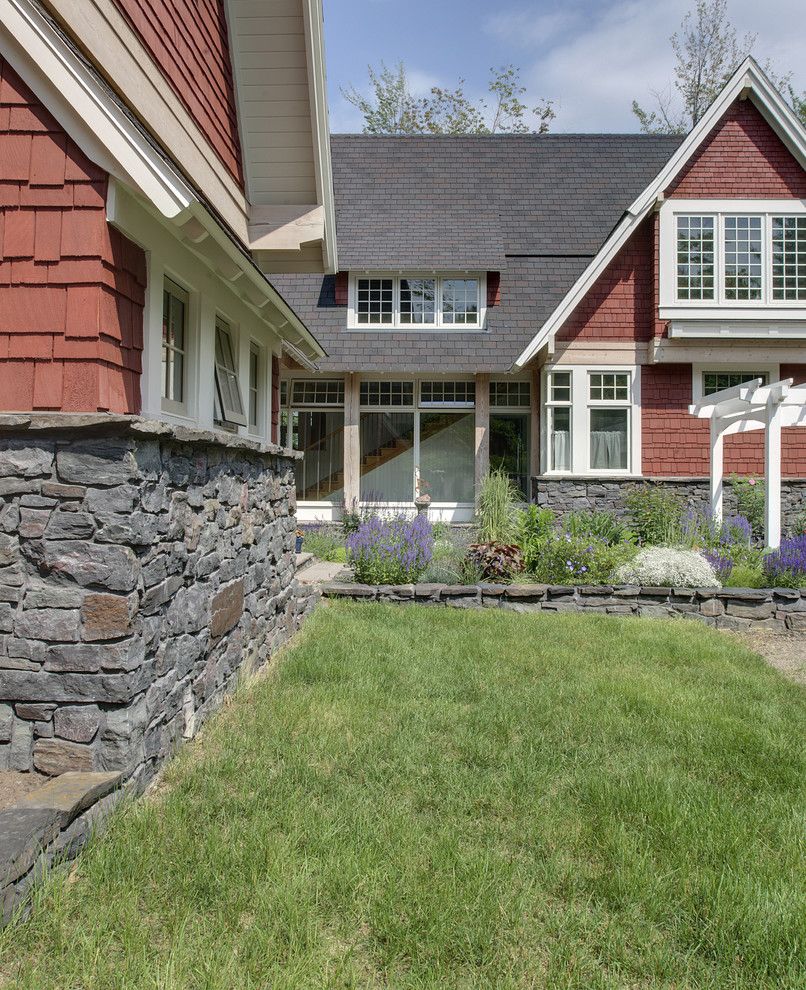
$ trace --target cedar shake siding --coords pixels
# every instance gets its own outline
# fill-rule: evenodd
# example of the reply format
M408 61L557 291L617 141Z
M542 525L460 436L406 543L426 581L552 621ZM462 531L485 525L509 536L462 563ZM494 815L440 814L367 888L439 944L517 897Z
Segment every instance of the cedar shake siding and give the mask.
M146 277L144 252L108 224L106 218L107 175L86 157L4 61L0 60L0 231L2 250L0 269L0 411L139 412L144 293Z
M715 127L668 190L666 195L680 198L709 198L782 199L806 197L806 173L751 101L738 99Z
M244 179L233 74L230 56L226 17L223 0L114 0L115 4L126 17L163 75L186 108L230 174L243 189Z

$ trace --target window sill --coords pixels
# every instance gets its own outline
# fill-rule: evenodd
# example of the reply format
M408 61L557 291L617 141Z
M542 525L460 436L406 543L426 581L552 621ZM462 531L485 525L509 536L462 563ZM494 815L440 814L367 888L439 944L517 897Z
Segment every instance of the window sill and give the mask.
M734 301L726 302L710 302L706 304L661 304L659 308L659 318L664 319L701 320L731 320L750 321L802 320L806 301L793 301L774 304L764 304L754 303L738 304Z
M375 325L349 325L345 328L346 332L355 333L434 334L480 333L486 332L486 327L482 325L448 326L409 326L383 325L377 324Z

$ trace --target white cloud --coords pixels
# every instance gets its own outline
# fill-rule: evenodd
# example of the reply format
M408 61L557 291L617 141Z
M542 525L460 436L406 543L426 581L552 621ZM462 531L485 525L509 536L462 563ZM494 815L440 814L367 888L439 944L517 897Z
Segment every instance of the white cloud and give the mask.
M491 36L518 47L524 82L532 99L544 97L556 100L558 115L553 128L558 131L593 131L636 130L636 122L630 110L633 98L645 105L653 104L651 90L667 90L673 78L673 57L668 37L677 29L684 14L694 4L689 0L617 0L609 3L569 6L547 11L543 2L501 11L488 19L485 28ZM754 52L762 63L770 59L778 72L798 69L806 63L806 34L803 30L803 0L767 0L761 13L757 0L732 0L729 16L740 36L747 32L758 35ZM798 88L806 88L806 76L802 71L793 78ZM525 50L532 57L522 58Z

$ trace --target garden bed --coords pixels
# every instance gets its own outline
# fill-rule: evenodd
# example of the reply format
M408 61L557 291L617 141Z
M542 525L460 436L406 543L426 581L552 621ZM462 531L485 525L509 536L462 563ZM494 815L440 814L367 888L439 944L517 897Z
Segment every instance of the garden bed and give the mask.
M440 584L374 585L333 582L320 587L326 598L446 606L456 608L497 608L518 612L580 612L655 618L689 618L717 628L737 631L754 630L782 633L806 630L806 589L681 588L626 585L584 585L494 584L454 585Z

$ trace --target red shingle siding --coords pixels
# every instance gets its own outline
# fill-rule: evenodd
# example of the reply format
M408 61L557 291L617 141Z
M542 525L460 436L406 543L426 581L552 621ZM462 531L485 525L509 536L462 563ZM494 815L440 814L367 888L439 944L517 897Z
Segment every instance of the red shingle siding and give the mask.
M695 419L688 412L692 394L692 366L684 364L643 366L641 376L643 474L647 476L707 476L710 469L710 429L708 421ZM726 474L762 475L764 471L763 456L764 444L763 431L725 437L724 466ZM806 430L798 427L782 431L782 470L785 477L806 477ZM806 381L806 365L781 366L781 376Z
M557 335L560 340L580 339L647 340L652 337L654 326L653 218L648 218L639 227L597 280Z
M144 293L146 281L145 253L107 223L105 211L107 175L86 158L6 63L0 60L0 266L0 411L49 410L139 412Z
M667 191L667 195L682 198L806 198L806 173L751 101L738 99L714 128L684 169Z
M137 34L154 61L231 175L243 188L243 173L233 75L229 47L227 25L223 0L114 0Z

